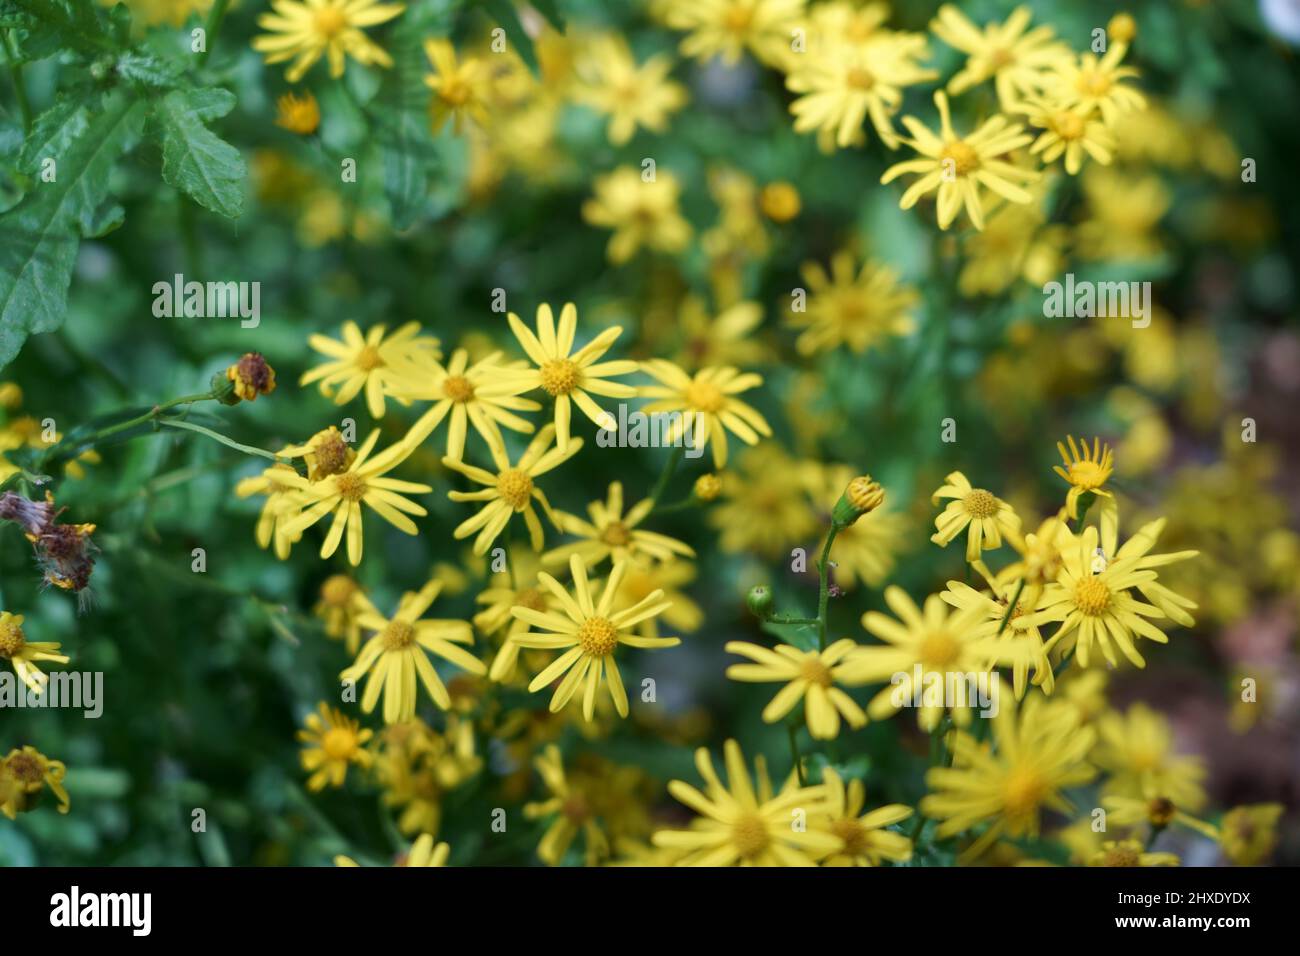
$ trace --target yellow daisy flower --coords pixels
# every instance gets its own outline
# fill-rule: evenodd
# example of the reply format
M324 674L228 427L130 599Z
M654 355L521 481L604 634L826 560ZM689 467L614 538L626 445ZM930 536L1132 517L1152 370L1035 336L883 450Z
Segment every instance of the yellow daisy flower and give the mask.
M552 713L560 711L583 687L583 713L587 722L593 719L596 692L603 673L608 683L609 694L621 718L629 714L627 695L613 654L620 644L636 648L664 648L681 644L678 638L644 638L631 633L631 629L647 618L659 616L670 604L662 599L662 591L654 591L632 608L614 613L613 602L627 567L626 562L616 562L599 596L595 597L582 560L575 554L569 559L574 588L572 597L557 580L545 572L538 574L538 580L558 601L563 613L543 612L517 606L510 609L513 616L542 631L531 630L515 637L515 642L522 646L564 651L529 684L529 691L535 693L563 675L548 706Z
M534 481L577 454L583 444L582 438L571 439L567 451L550 447L555 435L555 427L548 424L542 428L515 464L510 463L503 449L488 446L497 473L448 458L443 459L444 465L484 487L476 492L450 491L447 496L453 501L486 502L479 511L456 528L452 535L457 541L478 532L473 549L475 554L484 555L515 514L523 514L533 550L540 551L544 543L544 531L531 502L537 500L554 524L555 520L547 498Z
M69 663L70 657L58 653L61 645L55 642L29 642L22 627L25 617L7 612L0 612L0 659L8 660L17 675L35 696L43 693L49 679L37 665L38 660L63 664Z
M308 788L314 792L323 790L327 785L336 788L343 786L349 767L353 764L367 770L373 762L373 755L363 747L373 736L372 730L360 728L359 722L349 719L339 711L319 702L318 711L306 715L305 728L298 731L297 737L305 746L301 754L302 768L309 773Z
M804 12L805 0L666 0L664 19L671 28L689 33L680 44L681 55L704 60L720 57L725 64L735 65L747 48L761 62L772 64L782 61L790 51L793 32Z
M558 866L579 832L584 836L587 865L592 867L609 854L608 840L594 814L592 803L587 795L571 786L565 771L559 749L553 744L548 744L543 751L533 762L549 795L545 801L527 803L523 806L525 818L531 820L553 817L537 848L539 858L549 866Z
M1103 165L1111 165L1117 141L1103 123L1081 115L1075 111L1044 102L1031 102L1022 107L1031 126L1044 130L1030 146L1030 154L1040 155L1043 164L1051 164L1063 156L1066 173L1077 176L1081 169L1085 153Z
M676 865L703 866L815 866L818 859L842 850L842 839L814 825L828 795L826 786L800 787L793 772L780 793L774 795L761 756L758 763L757 786L751 779L738 743L727 739L724 748L728 785L723 786L706 747L697 749L694 763L706 786L704 793L682 780L673 780L668 784L669 793L699 815L689 830L661 830L654 833L651 841L658 847L691 851ZM809 825L802 830L792 824L802 810Z
M858 866L880 866L885 861L904 863L912 858L912 841L905 835L885 829L913 816L913 809L901 804L892 804L880 807L861 816L865 801L865 786L861 780L851 780L847 786L832 767L826 766L822 772L822 783L826 790L825 810L828 821L826 828L842 842L841 848L822 862L823 866L835 867Z
M674 445L679 441L689 441L690 447L700 449L712 442L715 468L724 468L728 458L728 430L750 446L758 444L760 436L771 437L772 431L766 420L758 411L734 396L762 385L763 378L755 373L742 373L733 367L713 367L702 369L693 376L667 360L657 359L642 363L641 369L662 384L640 387L641 397L656 399L642 408L645 414L680 413L681 417L673 422L663 440L663 444Z
M505 633L500 647L492 661L488 676L494 682L508 681L515 674L520 648L514 637L529 630L527 623L512 616L511 609L516 606L526 607L539 612L548 612L558 606L537 580L540 561L531 551L522 548L513 550L508 558L515 570L514 579L508 570L494 575L491 584L476 597L476 603L485 607L473 618L474 625L485 634L492 635L504 629Z
M382 418L385 411L385 395L393 396L402 404L410 403L396 394L403 387L415 387L430 370L430 364L441 358L437 339L420 335L421 326L415 322L406 323L385 338L386 325L376 325L364 337L355 322L348 321L342 327L343 341L338 341L315 333L308 340L312 348L331 359L305 373L300 377L300 386L318 382L321 392L339 405L346 404L364 389L368 409L373 417Z
M677 363L686 368L697 369L704 366L757 364L770 360L771 349L755 338L763 320L763 307L755 302L742 300L712 315L699 296L689 295L682 301L676 323L682 338L682 346L676 358Z
M331 77L337 78L343 76L346 58L350 56L362 65L392 66L392 59L381 47L368 38L361 30L393 19L405 10L404 4L388 4L370 0L272 0L273 13L264 13L257 18L258 25L269 32L252 39L252 48L263 54L268 65L293 59L286 73L288 82L296 82L324 55L327 59Z
M887 183L903 174L918 173L922 175L903 193L899 208L910 210L923 195L937 190L937 220L941 229L948 229L963 206L975 229L984 229L984 202L981 192L982 187L1011 202L1030 203L1034 197L1017 182L1033 182L1040 175L1000 158L1032 141L1019 124L1011 123L1002 115L992 116L966 137L959 137L952 128L947 97L941 90L933 96L940 115L940 133L936 135L911 116L903 117L902 122L912 137L902 141L924 157L892 165L881 177L881 183Z
M407 515L425 516L428 511L402 494L431 492L431 486L386 477L388 472L403 462L411 454L412 446L400 441L371 457L380 432L374 431L362 445L346 470L314 482L298 474L277 476L278 480L301 491L303 511L285 527L285 535L297 536L332 512L334 519L320 551L322 559L332 556L346 535L348 560L354 567L360 564L363 548L362 503L366 505L404 533L416 536L418 529Z
M345 651L354 658L360 647L362 629L359 621L363 614L378 613L359 585L350 576L335 574L326 579L321 586L319 599L312 612L323 621L326 637L343 640Z
M1108 823L1124 827L1136 826L1145 823L1157 832L1173 824L1181 825L1215 841L1219 839L1219 832L1214 826L1183 811L1169 798L1162 796L1146 799L1113 795L1103 797L1101 802L1107 813Z
M707 516L708 523L719 530L719 545L725 553L752 552L766 558L776 557L797 544L805 546L808 539L821 533L820 523L806 496L798 490L803 487L802 466L770 441L739 456L738 468L726 470L721 477L723 501L711 508Z
M15 819L17 813L27 810L29 798L48 786L59 802L57 809L60 814L68 814L70 807L69 796L63 785L67 769L62 762L50 759L28 744L20 749L14 749L0 761L0 811L11 820Z
M1100 59L1090 52L1067 58L1055 65L1053 74L1046 87L1046 98L1085 117L1098 111L1107 127L1112 127L1121 115L1146 108L1146 100L1142 95L1122 82L1139 75L1136 69L1119 65L1127 50L1126 44L1114 43Z
M451 42L443 38L429 38L424 41L425 54L435 71L424 77L424 84L435 92L430 104L432 131L436 134L441 130L449 117L453 119L453 131L458 135L462 132L466 118L472 119L481 126L487 124L489 117L487 106L491 93L491 72L486 62L471 56L460 61Z
M841 670L847 680L855 684L888 680L891 684L880 691L866 708L872 719L886 719L919 696L918 723L927 732L937 727L945 711L945 694L933 692L935 688L942 690L956 676L960 687L967 687L965 675L988 673L995 664L1014 664L1017 650L995 640L996 628L979 605L951 611L938 594L928 596L922 609L899 587L890 585L884 592L884 600L898 620L876 611L868 611L861 619L862 626L886 644L856 646ZM981 706L972 692L963 705L950 708L954 721L963 726L969 723L971 710Z
M630 166L621 166L608 174L596 177L594 184L594 196L582 205L582 217L590 225L614 230L607 246L607 256L613 265L625 264L643 247L659 253L672 254L685 250L693 231L679 211L680 183L671 172L658 168L652 180L645 180L641 171Z
M1075 710L1033 694L1020 705L1004 703L992 720L993 743L981 742L962 730L955 731L950 742L952 766L931 768L925 779L931 792L921 800L920 812L941 821L936 832L940 840L971 829L986 820L991 824L974 844L962 854L965 859L975 858L999 837L1037 837L1042 807L1068 814L1073 810L1061 792L1092 780L1096 772L1085 760L1096 736L1090 727L1079 727Z
M255 534L259 548L266 549L274 543L274 551L278 559L286 560L290 553L292 545L301 539L301 533L290 535L286 530L290 522L299 515L301 498L298 489L279 480L286 475L296 475L294 468L286 464L278 463L266 469L259 475L243 479L234 487L237 497L244 498L254 495L265 495L266 499L256 525Z
M703 610L681 589L695 580L696 570L691 561L675 559L667 562L644 560L630 560L616 595L613 607L616 612L626 610L638 604L654 591L662 591L664 599L672 603L660 617L645 618L637 627L642 637L656 638L660 636L659 626L661 621L671 629L683 633L690 633L699 629L705 618Z
M1104 841L1101 849L1088 859L1087 867L1141 867L1178 866L1181 862L1175 854L1146 852L1138 840L1125 840L1123 841Z
M1053 470L1071 485L1066 501L1066 510L1071 519L1078 519L1078 500L1085 492L1105 497L1113 497L1103 486L1113 473L1114 459L1110 445L1102 445L1099 438L1094 438L1094 444L1091 450L1081 438L1082 454L1076 445L1073 436L1067 436L1069 447L1068 451L1063 443L1057 442L1057 448L1066 467L1054 466Z
M434 702L445 711L451 706L451 699L446 687L425 652L435 654L474 674L485 674L486 666L458 644L473 645L472 630L468 622L449 619L423 619L424 614L434 602L442 588L441 582L430 581L419 591L404 594L392 619L375 612L362 615L359 622L363 628L376 632L362 647L354 663L342 672L341 680L354 682L369 674L360 704L365 713L371 713L383 692L385 723L391 724L410 719L415 715L417 693L416 680L417 676Z
M611 34L597 38L576 66L580 84L574 94L574 99L609 117L607 135L611 145L620 146L630 141L638 126L660 135L667 130L670 114L682 108L688 99L685 87L668 79L673 66L671 56L655 55L638 65L626 41L620 36Z
M334 425L313 435L305 444L287 446L278 453L281 458L302 458L307 468L307 476L310 481L317 482L332 475L340 474L348 469L355 460L357 454Z
M935 505L942 499L953 499L935 521L937 532L930 537L933 542L945 547L968 528L966 561L977 561L985 548L994 549L1001 547L1003 536L1017 535L1021 526L1020 520L1011 506L985 489L973 487L961 472L952 472L945 479L945 484L934 492L931 500Z
M298 135L310 135L318 129L321 117L318 102L309 90L300 98L292 92L288 92L277 99L277 112L276 125Z
M1136 703L1126 712L1111 711L1104 714L1096 722L1098 742L1092 757L1097 766L1110 774L1102 795L1128 797L1148 800L1162 797L1191 812L1197 812L1205 805L1207 798L1202 785L1205 775L1204 763L1196 757L1178 756L1173 752L1173 736L1168 722L1162 715L1141 703Z
M1285 809L1279 802L1235 807L1224 814L1220 826L1220 844L1225 854L1232 863L1239 866L1256 866L1269 858L1278 842L1277 825Z
M507 317L512 331L520 345L536 367L528 370L505 369L502 374L513 385L520 385L520 390L541 389L554 398L557 445L561 453L569 449L572 405L576 405L592 421L599 424L607 415L592 398L592 394L614 398L629 398L636 395L636 388L610 381L610 377L630 374L638 370L637 362L625 360L598 362L624 330L619 326L611 327L574 352L577 318L577 309L572 303L565 303L557 327L549 304L539 305L536 316L537 330L535 335L513 311Z
M1032 616L1035 606L1024 598L1024 590L1007 618L1008 608L1019 587L1018 583L1002 577L994 577L981 561L974 565L989 586L990 592L976 590L963 582L953 580L947 581L947 589L941 596L946 603L957 609L979 608L983 610L986 621L998 629L1005 617L1007 624L998 642L1012 644L1016 652L1013 664L1013 689L1017 700L1024 698L1028 683L1030 665L1034 670L1032 682L1050 696L1054 688L1054 678L1041 633Z
M845 346L856 356L894 336L905 336L915 329L915 321L912 312L920 301L920 294L912 287L901 284L896 269L868 260L855 270L853 253L842 249L832 257L829 275L819 263L805 263L801 270L809 292L803 312L791 311L787 317L788 325L802 330L795 344L801 355L810 356Z
M971 22L962 11L952 4L944 4L930 24L931 31L945 43L967 54L968 59L963 69L953 76L947 85L947 92L955 96L992 78L1002 109L1011 109L1023 95L1041 90L1047 79L1049 70L1072 56L1070 49L1055 38L1049 25L1028 29L1033 15L1027 6L1017 7L1003 24L988 23L981 29Z
M732 680L752 682L781 682L786 684L761 712L766 723L778 723L802 701L808 730L814 739L829 740L838 737L841 716L855 729L866 726L867 716L856 702L834 684L846 683L847 661L857 646L851 639L843 639L833 643L823 651L804 651L784 643L770 650L759 645L737 641L727 642L724 650L749 658L753 663L730 665L725 675ZM861 678L854 683L865 683Z
M610 483L606 499L591 502L588 506L589 522L578 516L565 512L556 512L556 525L567 533L579 536L585 540L561 546L543 555L542 562L545 567L564 566L574 554L581 558L588 569L593 569L608 557L616 562L644 557L668 562L676 555L691 557L696 553L690 546L673 538L638 527L654 507L653 499L645 499L624 512L623 488L620 481Z
M534 430L533 424L513 413L521 411L539 411L541 404L518 396L527 386L517 381L501 379L503 369L516 369L523 363L499 364L501 352L494 352L470 366L468 351L462 348L454 352L445 368L437 362L431 363L430 373L419 380L418 384L410 382L395 386L394 394L410 400L433 400L433 404L412 427L405 441L418 446L445 418L449 419L446 456L456 461L463 460L468 425L472 425L489 446L504 450L500 425L519 433L531 434Z

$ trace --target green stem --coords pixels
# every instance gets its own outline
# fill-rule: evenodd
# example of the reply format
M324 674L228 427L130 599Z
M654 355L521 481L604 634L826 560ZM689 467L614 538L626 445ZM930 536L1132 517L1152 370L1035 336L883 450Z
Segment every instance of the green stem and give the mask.
M217 398L217 393L211 390L205 393L179 397L155 406L149 411L125 421L102 428L88 436L74 441L64 440L46 450L40 461L42 467L75 457L80 452L97 444L112 436L150 422L159 420L163 411L182 405L188 405Z
M817 615L819 650L825 650L826 640L829 594L829 558L833 542L839 531L839 527L832 523L818 561L819 581L818 616Z
M815 624L819 623L819 618L813 618L793 617L786 615L774 614L769 618L772 622L784 624Z
M5 35L5 49L12 83L21 114L24 133L30 133L33 117L32 109L27 94L21 65L18 61L18 53L12 30L6 30Z
M996 636L1000 637L1006 629L1023 592L1025 585L1025 581L1022 577L1003 617Z
M700 502L693 496L656 508L656 513L662 515L683 511L698 506Z
M684 454L685 448L684 444L674 448L672 453L666 462L657 482L650 496L652 502L657 506L659 501L672 478Z
M163 426L191 431L207 436L229 447L249 455L265 458L278 463L291 464L293 460L278 455L265 449L239 443L216 431L189 422L172 419L163 419L158 423Z
M205 63L209 54L213 47L230 4L230 0L214 0L205 29L205 46L203 51L200 55L200 63Z
M806 779L801 756L796 736L797 732L796 724L793 721L787 724L787 731L793 760L796 770L800 786L806 786Z

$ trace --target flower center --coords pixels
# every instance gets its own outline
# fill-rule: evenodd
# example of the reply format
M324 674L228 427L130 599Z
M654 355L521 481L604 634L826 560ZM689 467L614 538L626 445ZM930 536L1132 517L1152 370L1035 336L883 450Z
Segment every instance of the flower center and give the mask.
M1047 793L1047 787L1042 777L1035 768L1028 767L1016 767L1005 781L1004 798L1008 815L1023 815L1035 810L1042 802Z
M347 18L341 10L335 7L324 7L317 10L315 14L315 24L317 32L327 38L333 38L343 31L348 25Z
M723 25L728 31L739 34L746 32L752 23L753 12L744 2L734 2L727 11L723 20Z
M627 545L631 539L631 531L621 522L613 521L602 531L601 540L605 543L615 547L622 547Z
M968 514L973 518L978 519L990 518L996 515L999 509L998 499L989 491L982 489L974 489L963 498L963 505Z
M975 149L960 139L946 145L940 154L941 166L947 167L947 161L951 160L953 170L957 176L963 176L978 168L980 163L978 154Z
M988 53L988 59L991 66L996 70L1009 65L1015 61L1012 52L1004 48L997 48Z
M735 846L741 856L747 859L753 859L762 854L770 844L770 837L765 823L761 818L755 815L740 817L733 825L732 832L732 839Z
M21 652L26 643L24 632L18 625L7 623L0 627L0 657L12 659Z
M813 656L804 660L801 666L801 677L810 683L819 685L823 687L831 687L833 679L829 668L823 663L819 657Z
M604 657L611 653L618 644L618 631L606 618L594 617L586 620L579 629L577 636L580 644L586 654L595 657Z
M1109 92L1111 85L1111 79L1106 74L1096 70L1088 70L1080 73L1077 82L1077 90L1086 97L1101 97Z
M324 734L321 741L321 748L330 759L337 760L348 760L356 750L356 737L350 730L340 727L333 727Z
M846 78L846 84L851 89L864 90L869 90L875 85L875 78L869 71L861 67L852 67L847 71Z
M713 413L720 411L725 401L725 397L719 388L710 382L694 380L687 387L685 391L686 402L694 409L702 412Z
M382 367L386 364L380 354L378 348L367 344L358 354L355 360L355 365L360 369L367 372Z
M961 644L945 631L931 631L921 640L918 655L922 663L934 669L940 670L944 669L957 660L960 654Z
M339 495L345 500L353 503L361 501L367 491L367 486L365 480L355 473L345 472L336 476L336 487Z
M1152 825L1158 827L1166 827L1173 819L1176 812L1176 805L1166 797L1159 797L1150 801L1148 805L1148 818Z
M522 511L530 499L533 487L533 483L531 477L523 471L518 469L509 469L499 474L497 482L498 493L502 499L516 511Z
M400 620L393 620L388 623L382 633L382 638L385 649L391 651L401 650L410 646L414 643L415 635L415 629L411 624Z
M473 399L475 392L473 386L465 376L457 375L447 376L442 385L442 389L446 398L458 403L465 403Z
M333 575L322 586L321 595L325 604L335 607L342 607L347 605L357 590L357 584L345 575Z
M578 384L579 373L578 366L572 361L568 359L549 360L540 367L541 382L543 387L550 395L555 396L570 393Z
M547 610L547 603L545 598L539 590L534 588L527 588L517 593L514 604L517 606L525 607L539 612L543 612Z
M584 823L591 815L591 810L585 798L579 794L572 794L563 802L561 811L562 815L572 823Z
M1102 865L1106 867L1135 867L1140 865L1140 854L1133 841L1127 841L1115 845L1105 850Z
M1060 111L1052 116L1050 122L1051 128L1064 140L1077 140L1082 138L1085 130L1085 122L1082 116L1070 111Z
M1103 485L1109 475L1100 465L1091 461L1083 460L1074 462L1068 468L1071 483L1084 490L1091 490Z
M830 828L832 834L841 839L844 844L844 853L851 856L858 856L863 854L867 848L867 832L856 819L846 818L832 821Z
M314 461L309 477L313 481L341 473L350 465L353 453L338 431L333 429L326 432L314 442Z
M39 763L35 758L28 754L20 752L11 756L7 762L7 768L10 773L21 781L28 784L40 781L43 775Z
M1103 581L1096 577L1088 577L1080 580L1076 585L1074 597L1074 602L1079 611L1090 616L1100 616L1109 606L1111 602L1111 593L1109 588Z
M442 82L438 90L438 95L444 102L453 107L462 106L470 100L472 92L472 85L459 76L451 75L442 78Z

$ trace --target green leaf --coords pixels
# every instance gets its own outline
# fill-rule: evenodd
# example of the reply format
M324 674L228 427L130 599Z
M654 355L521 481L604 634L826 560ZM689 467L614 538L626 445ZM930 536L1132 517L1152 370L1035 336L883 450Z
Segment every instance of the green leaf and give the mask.
M565 19L559 8L558 0L532 0L531 5L558 31L563 32L566 27Z
M112 31L105 22L100 8L96 4L66 0L4 0L0 10L0 16L7 22L22 17L29 18L32 25L27 32L34 37L55 36L67 47L85 57L92 57L117 49ZM42 40L37 43L42 50L48 45Z
M169 89L176 86L183 72L182 68L177 64L149 53L138 51L130 51L120 56L115 65L116 73L123 79L142 86Z
M509 40L516 48L521 58L536 75L540 71L533 43L523 26L514 5L508 0L484 0L484 7L487 12L504 30Z
M201 206L230 218L237 218L242 212L244 197L245 163L238 150L209 130L203 123L227 114L235 103L234 95L223 89L174 90L155 102L155 135L160 136L163 153L163 177L166 182L185 193Z
M12 360L30 334L52 331L62 324L66 315L67 293L80 240L86 227L102 227L112 220L101 211L108 197L108 179L114 164L139 135L145 104L118 91L105 96L98 112L75 104L61 103L53 107L54 117L43 115L23 153L36 158L43 148L51 148L56 162L54 182L38 181L20 203L0 217L0 367Z
M383 84L367 112L374 125L375 134L381 145L384 165L384 189L391 208L394 228L402 231L413 225L425 208L430 176L438 162L429 126L427 90L423 87L424 56L418 35L406 30L392 38L393 68L386 73Z

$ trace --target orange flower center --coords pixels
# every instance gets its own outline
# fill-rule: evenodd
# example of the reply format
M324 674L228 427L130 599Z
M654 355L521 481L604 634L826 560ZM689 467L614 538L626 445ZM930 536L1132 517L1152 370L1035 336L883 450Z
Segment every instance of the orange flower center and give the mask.
M850 89L863 90L869 90L875 85L875 78L869 71L864 68L858 67L852 67L847 71L846 78L846 84Z
M614 547L622 547L627 545L631 539L631 531L621 522L613 521L602 531L601 541Z
M568 359L549 360L540 367L541 385L552 396L568 394L577 386L579 378L579 370L577 364Z
M1109 588L1103 581L1096 577L1087 577L1080 580L1075 587L1074 601L1075 605L1083 614L1096 617L1103 614L1111 604L1111 593Z
M579 629L577 636L580 644L586 654L595 657L603 657L608 655L616 648L618 641L618 631L608 619L598 617L594 617L586 620Z
M952 168L957 176L964 176L978 168L980 164L979 156L975 149L960 139L946 145L940 155L941 166L946 169L948 161L952 162Z
M475 392L474 387L466 377L461 375L450 375L443 381L442 388L445 397L457 403L465 403L473 399Z
M0 657L12 659L21 652L26 643L24 632L20 627L12 623L6 623L0 626Z
M333 760L348 760L356 750L356 738L352 731L344 727L332 727L322 736L321 747L327 757Z
M770 836L763 820L756 815L748 815L740 818L732 826L732 840L740 855L747 859L753 859L761 855L770 843Z
M415 629L411 624L400 620L393 620L388 623L382 633L382 638L385 649L391 651L400 650L411 646L415 639Z
M715 413L720 411L725 401L725 397L721 390L711 382L697 380L692 381L685 390L686 403L696 410L707 413Z
M999 509L998 499L989 491L982 489L974 489L963 498L963 506L971 518L978 519L990 518L996 515Z
M336 476L336 487L339 495L346 501L353 503L361 501L367 492L367 486L365 480L355 473L345 472Z
M317 32L328 39L334 38L348 27L348 21L343 11L335 7L328 6L318 9L315 13L314 21Z
M376 347L367 344L358 354L355 360L355 365L362 370L368 372L384 366L386 364Z
M826 687L831 687L833 680L830 670L819 657L812 656L805 659L801 665L800 676L810 683Z
M509 469L499 474L497 482L497 489L501 499L516 511L521 511L529 502L533 488L533 483L531 477L523 471L518 469Z

